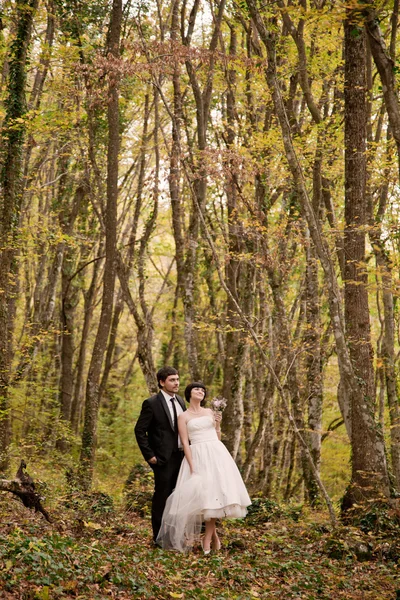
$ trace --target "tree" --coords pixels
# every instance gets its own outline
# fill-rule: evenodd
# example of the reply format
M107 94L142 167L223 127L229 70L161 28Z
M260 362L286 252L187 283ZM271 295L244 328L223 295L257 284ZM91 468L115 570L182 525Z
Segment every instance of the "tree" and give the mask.
M105 227L105 264L103 280L103 286L102 305L100 318L87 379L84 426L82 437L82 446L80 458L80 476L82 485L86 488L91 485L94 463L96 444L97 423L99 403L99 391L101 370L112 319L112 314L114 298L117 230L118 168L119 164L118 157L120 144L118 76L117 66L120 55L120 44L122 13L122 0L113 0L110 28L108 51L108 59L110 63L107 113L108 135L107 166L107 199L104 223Z
M350 400L351 408L352 478L343 500L343 507L347 509L358 503L373 499L378 500L389 496L389 486L383 437L374 420L375 391L374 387L373 352L371 347L367 283L368 278L365 260L365 225L367 221L366 186L366 42L363 28L358 25L358 13L353 11L348 13L344 24L345 38L345 81L344 85L345 107L345 218L346 224L344 240L345 264L345 286L344 290L346 333L357 386L352 387Z
M12 308L13 295L15 291L16 278L18 277L16 259L18 250L16 245L22 200L22 171L23 145L25 137L26 90L27 70L33 21L39 0L16 0L16 33L10 48L9 70L7 87L6 114L1 134L2 146L0 169L1 203L0 254L0 418L0 469L6 468L8 464L7 452L10 439L10 428L8 394L12 353L12 341L14 314Z

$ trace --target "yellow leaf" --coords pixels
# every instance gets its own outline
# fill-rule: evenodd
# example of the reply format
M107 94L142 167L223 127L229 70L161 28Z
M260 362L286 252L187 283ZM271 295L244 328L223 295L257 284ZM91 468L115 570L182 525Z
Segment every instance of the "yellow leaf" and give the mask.
M178 593L170 592L170 596L173 598L183 598L183 593Z
M85 527L91 528L97 530L102 529L102 526L100 524L92 522L88 521L90 522L84 522Z
M11 569L13 565L12 561L11 560L7 560L9 561L6 561L5 570L7 571Z
M36 592L36 596L35 597L41 600L50 600L49 590L49 586L45 586L38 592Z

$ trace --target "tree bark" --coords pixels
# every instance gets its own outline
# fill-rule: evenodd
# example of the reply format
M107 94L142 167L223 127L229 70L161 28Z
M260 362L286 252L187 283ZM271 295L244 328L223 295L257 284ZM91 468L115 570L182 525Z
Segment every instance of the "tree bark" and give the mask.
M99 402L99 390L101 371L109 333L111 325L114 296L117 228L118 170L119 162L118 158L120 141L119 126L119 103L118 74L113 69L113 62L118 61L120 54L120 42L122 15L122 0L113 0L109 40L109 50L108 59L110 63L107 116L108 128L107 173L107 201L105 217L105 263L102 302L100 318L87 379L84 428L82 435L82 445L80 459L80 480L83 488L89 488L92 482L96 445L97 425Z
M103 254L103 244L101 244L96 258L93 264L93 271L90 284L88 289L84 294L84 305L83 309L84 315L80 341L79 346L79 352L76 364L76 373L74 381L74 387L70 418L72 431L77 434L81 420L84 390L84 380L85 368L89 337L98 290L98 282L100 275L101 258ZM86 265L87 260L85 260L78 271Z
M70 424L74 382L73 373L73 362L75 346L75 311L78 301L79 288L71 279L71 272L75 263L75 251L68 247L63 251L61 268L62 274L61 281L62 295L61 318L61 342L60 363L61 367L59 391L60 401L60 420L64 428L68 428ZM86 186L81 185L77 188L71 210L67 216L61 210L60 225L63 233L70 236L83 199L87 191ZM56 445L58 449L65 452L68 446L64 432L61 432L61 436L57 441Z
M228 400L222 424L224 442L234 459L238 458L244 420L244 411L243 392L245 372L245 363L248 352L248 345L240 325L241 323L230 296L228 296L226 310L226 321L228 328L224 345L225 349L222 395ZM227 202L228 236L228 254L225 271L226 283L233 297L239 300L242 291L244 272L248 267L247 261L241 261L239 257L243 247L241 232L240 218L238 214L238 182L234 160L230 159L225 166L225 186ZM227 98L227 120L226 143L228 151L233 151L236 137L235 131L236 113L234 89L236 82L236 73L234 69L229 69L226 76L228 85ZM233 60L237 53L237 38L235 28L230 26L230 35L229 59Z
M400 411L398 397L397 373L395 351L395 306L393 290L395 286L393 274L393 265L386 245L384 229L382 223L387 209L389 190L388 180L389 176L389 169L385 168L384 181L379 190L378 205L375 215L371 219L369 234L376 260L377 269L381 282L380 290L383 306L383 316L381 320L383 331L379 358L382 362L380 369L383 376L389 410L390 428L390 439L391 469L396 490L400 490ZM391 135L388 133L387 146L387 161L390 162L391 146Z
M344 239L345 261L345 286L344 290L346 333L354 371L358 384L351 389L352 451L352 475L351 482L344 496L342 506L344 510L351 508L354 504L388 495L389 489L383 437L374 421L375 401L373 354L371 343L367 284L368 280L365 258L365 226L367 222L366 181L366 132L367 116L366 93L366 42L364 30L357 25L356 14L350 12L344 24L345 40L345 231Z
M315 466L320 472L321 455L323 386L321 344L321 328L320 299L318 273L318 258L313 244L310 239L306 249L305 305L306 325L304 340L306 355L305 360L306 378L305 393L308 410L308 429L306 437ZM320 215L322 203L322 182L321 173L322 153L318 144L314 161L313 174L313 206L316 216ZM308 463L303 461L305 491L311 506L316 506L319 501L319 489Z
M321 351L321 332L318 277L318 263L314 247L307 247L306 283L306 331L304 340L306 349L306 376L307 380L306 391L308 410L308 430L307 439L316 469L320 470L321 458L322 414L323 390L323 385ZM319 488L307 463L304 463L305 485L309 502L313 506L317 505L319 500Z
M6 105L6 114L2 130L2 147L0 161L0 185L2 189L0 229L0 385L0 469L6 469L8 465L8 447L10 439L10 422L8 394L12 353L13 314L9 305L13 288L13 277L17 277L17 267L15 260L17 250L15 244L19 224L22 199L22 157L25 132L24 116L26 112L26 85L28 56L33 20L38 4L38 0L17 0L16 5L17 23L15 37L11 46Z

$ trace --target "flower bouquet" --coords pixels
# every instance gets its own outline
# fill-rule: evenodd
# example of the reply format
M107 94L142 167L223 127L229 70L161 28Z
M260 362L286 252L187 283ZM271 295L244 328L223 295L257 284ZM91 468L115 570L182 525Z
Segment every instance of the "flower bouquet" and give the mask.
M225 409L227 405L227 401L225 398L221 397L214 397L211 401L210 405L211 409L215 412L221 412Z

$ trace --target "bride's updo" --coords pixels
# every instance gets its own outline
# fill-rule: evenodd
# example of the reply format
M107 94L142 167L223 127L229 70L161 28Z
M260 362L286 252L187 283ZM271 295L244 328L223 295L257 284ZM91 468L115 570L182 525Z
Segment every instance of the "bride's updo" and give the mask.
M207 393L207 390L205 386L202 382L193 382L186 387L184 392L185 398L188 403L190 402L191 392L194 388L202 388L204 391L204 397L202 401L201 402L201 406L204 406Z

